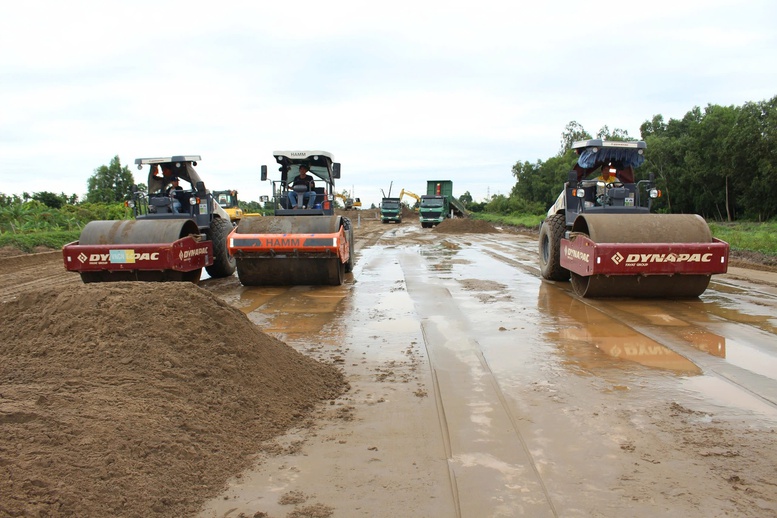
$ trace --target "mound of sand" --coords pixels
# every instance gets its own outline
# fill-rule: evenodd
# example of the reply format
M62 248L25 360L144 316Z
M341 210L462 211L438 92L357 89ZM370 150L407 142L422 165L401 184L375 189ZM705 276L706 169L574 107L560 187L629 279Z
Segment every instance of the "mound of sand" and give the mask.
M447 218L438 225L433 228L433 231L438 232L452 234L477 233L497 233L500 231L487 221L467 218Z
M346 387L341 371L309 358L260 331L244 314L189 283L119 283L83 285L64 291L42 289L0 306L0 516L182 516L195 514L203 500L217 496L228 478L248 466L263 442L298 424L319 401L337 397Z

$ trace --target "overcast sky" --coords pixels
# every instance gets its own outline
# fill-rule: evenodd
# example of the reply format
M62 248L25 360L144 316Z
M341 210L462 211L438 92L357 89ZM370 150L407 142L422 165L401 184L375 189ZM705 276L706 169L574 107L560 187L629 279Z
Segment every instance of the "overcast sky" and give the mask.
M10 2L0 1L0 192L8 194L47 191L84 194L93 171L118 155L141 183L147 180L134 166L134 158L188 154L202 155L198 170L209 189L237 189L245 201L270 193L270 183L259 181L260 164L267 164L275 178L273 150L310 149L330 151L343 166L337 191L350 190L367 205L379 202L381 191L425 193L426 179L452 179L456 197L468 190L478 202L493 194L508 194L515 182L510 169L515 162L545 160L558 153L564 127L574 119L593 135L605 124L639 138L639 125L657 114L678 119L695 106L738 105L777 96L777 3L773 0L588 1L393 1L389 2L315 1L37 1Z

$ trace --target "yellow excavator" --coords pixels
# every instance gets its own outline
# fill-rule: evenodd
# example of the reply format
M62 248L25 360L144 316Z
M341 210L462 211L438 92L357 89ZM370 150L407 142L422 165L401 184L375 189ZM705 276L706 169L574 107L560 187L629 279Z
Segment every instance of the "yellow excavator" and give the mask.
M411 192L404 189L402 189L400 193L399 199L401 204L402 197L407 196L415 199L417 203L416 205L420 204L421 198L416 194ZM418 208L417 206L412 209L416 212L418 212Z
M340 193L335 193L334 196L342 200L344 206L344 210L354 210L358 207L361 207L361 202L359 198L352 198Z

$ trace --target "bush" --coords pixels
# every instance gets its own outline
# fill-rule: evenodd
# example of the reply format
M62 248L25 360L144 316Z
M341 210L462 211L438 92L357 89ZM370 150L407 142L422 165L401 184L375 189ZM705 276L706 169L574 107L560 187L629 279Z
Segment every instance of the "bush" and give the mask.
M80 230L87 222L95 220L111 220L132 219L132 212L121 203L105 204L86 203L78 205L65 205L60 209L52 208L37 200L18 203L12 203L0 206L0 233L22 234L40 232L67 231Z

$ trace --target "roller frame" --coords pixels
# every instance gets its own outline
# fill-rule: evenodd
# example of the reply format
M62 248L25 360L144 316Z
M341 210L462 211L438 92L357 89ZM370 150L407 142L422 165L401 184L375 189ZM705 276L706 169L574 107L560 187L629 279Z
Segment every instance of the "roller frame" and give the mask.
M694 275L706 275L726 273L727 269L729 248L728 244L716 238L706 243L595 243L587 235L572 233L568 238L561 238L560 262L561 266L581 276L602 275L639 275L643 276L683 274Z
M190 235L170 243L118 244L94 245L82 245L77 241L68 244L63 247L63 258L65 267L68 271L85 272L112 271L167 271L190 272L213 264L213 246L211 241L198 241Z
M293 234L245 234L237 233L237 228L231 232L227 240L229 253L237 258L292 257L308 257L315 258L338 257L342 263L347 263L350 253L344 225L340 227L337 233Z

